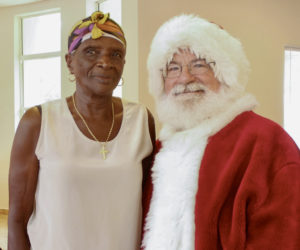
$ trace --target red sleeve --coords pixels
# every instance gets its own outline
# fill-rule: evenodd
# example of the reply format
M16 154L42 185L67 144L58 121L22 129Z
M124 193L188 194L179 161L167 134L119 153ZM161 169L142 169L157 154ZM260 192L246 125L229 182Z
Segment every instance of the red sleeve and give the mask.
M265 202L250 215L248 221L246 249L278 249L293 250L300 249L300 168L299 164L291 163L278 171L269 190L268 197Z

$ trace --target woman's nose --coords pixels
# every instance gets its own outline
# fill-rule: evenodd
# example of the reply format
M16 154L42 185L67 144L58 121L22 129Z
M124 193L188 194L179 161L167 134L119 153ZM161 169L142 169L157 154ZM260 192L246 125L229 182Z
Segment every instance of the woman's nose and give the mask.
M109 69L113 67L112 64L111 60L110 60L109 56L104 55L100 55L99 57L98 55L96 66L100 68L107 69Z

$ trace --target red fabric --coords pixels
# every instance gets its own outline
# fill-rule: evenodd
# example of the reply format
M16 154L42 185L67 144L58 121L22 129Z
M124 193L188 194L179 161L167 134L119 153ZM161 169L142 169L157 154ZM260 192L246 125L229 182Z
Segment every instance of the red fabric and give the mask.
M153 185L152 187L151 174L151 169L145 169L143 172L143 193L142 197L143 211L143 216L142 225L145 225L145 219L149 209L152 195ZM154 155L156 155L159 151L161 147L161 144L159 140L157 140L156 143L154 151ZM144 232L142 229L142 237L143 239L143 234Z
M195 209L195 250L234 249L251 249L258 250L263 249L300 250L300 150L293 141L279 125L252 112L244 112L214 136L210 137L201 163ZM143 197L144 216L146 216L149 208L152 190L152 184L150 178L146 182ZM159 141L157 151L161 146Z

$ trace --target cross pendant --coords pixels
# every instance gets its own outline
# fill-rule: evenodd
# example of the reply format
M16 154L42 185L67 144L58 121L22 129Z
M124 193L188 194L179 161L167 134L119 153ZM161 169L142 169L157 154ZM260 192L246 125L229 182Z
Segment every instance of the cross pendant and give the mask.
M105 145L102 145L101 147L100 154L102 154L102 158L105 160L106 159L106 155L108 152L105 147Z

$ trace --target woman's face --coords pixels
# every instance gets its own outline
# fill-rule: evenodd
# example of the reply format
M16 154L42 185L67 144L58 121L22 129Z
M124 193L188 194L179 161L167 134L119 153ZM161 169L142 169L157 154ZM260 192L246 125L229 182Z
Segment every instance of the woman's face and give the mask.
M100 95L111 94L120 80L125 62L125 57L126 51L124 46L118 41L112 38L106 37L101 37L98 39L89 39L83 42L76 50L73 54L67 54L66 59L68 67L71 73L75 75L77 84L77 88L81 88L86 93Z

